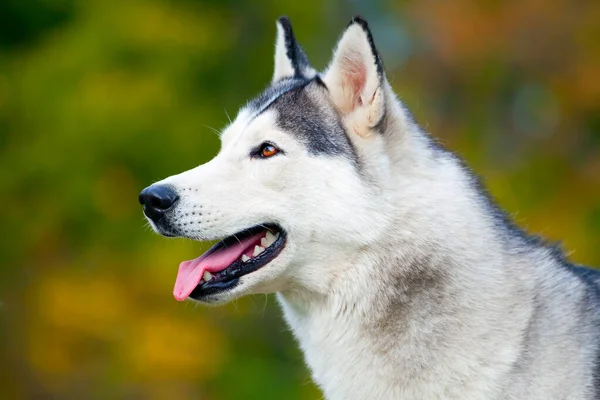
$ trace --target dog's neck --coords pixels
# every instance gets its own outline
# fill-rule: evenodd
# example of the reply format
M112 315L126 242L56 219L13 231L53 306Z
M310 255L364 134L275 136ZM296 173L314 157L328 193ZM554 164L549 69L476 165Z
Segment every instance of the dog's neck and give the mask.
M455 398L493 398L503 379L520 355L508 349L517 349L521 340L520 331L513 328L527 324L529 301L520 283L527 280L522 272L507 267L510 262L489 219L476 214L481 206L473 202L474 195L466 177L461 187L461 176L450 182L443 182L453 176L446 170L430 172L444 177L429 186L421 184L422 193L413 193L419 201L400 205L390 232L377 244L349 258L323 260L323 270L332 270L331 263L336 263L337 277L329 281L328 289L310 293L298 287L278 294L285 317L298 340L315 379L321 386L328 399ZM458 220L448 219L449 215L465 217ZM519 307L512 307L511 302L519 302ZM498 386L485 387L493 381Z
M506 301L493 303L492 298L496 296L507 298L514 296L513 288L502 288L504 279L477 279L465 270L448 272L453 267L461 268L451 260L434 254L416 258L381 259L374 263L363 257L361 265L355 265L371 272L370 277L362 276L340 280L327 297L319 295L311 299L311 294L295 292L280 293L279 298L286 318L300 344L315 381L320 385L328 399L455 398L469 398L470 393L484 393L483 398L492 398L495 388L485 388L483 382L500 381L499 373L509 371L519 356L506 349L518 348L521 333L513 327L526 325L527 314L512 315L509 308L499 308L495 304L507 305ZM394 262L400 273L387 275ZM489 334L500 329L504 334ZM523 304L528 300L516 297ZM430 397L423 396L423 393L432 393Z

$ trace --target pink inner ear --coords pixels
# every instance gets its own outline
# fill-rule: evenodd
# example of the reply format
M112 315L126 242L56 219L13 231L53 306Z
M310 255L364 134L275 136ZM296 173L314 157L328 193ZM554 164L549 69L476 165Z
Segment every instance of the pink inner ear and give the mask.
M366 69L364 65L360 63L357 63L351 60L347 60L345 68L345 83L351 91L352 96L351 100L350 109L351 112L357 105L360 106L362 105L361 95L363 91L366 81Z

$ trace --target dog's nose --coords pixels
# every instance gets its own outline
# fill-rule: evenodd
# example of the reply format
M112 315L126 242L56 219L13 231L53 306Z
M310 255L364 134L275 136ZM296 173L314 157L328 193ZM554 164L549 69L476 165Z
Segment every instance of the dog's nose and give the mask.
M157 220L164 215L164 213L170 209L175 203L179 197L172 187L165 185L151 185L142 191L139 196L139 201L144 207L144 214L152 220Z

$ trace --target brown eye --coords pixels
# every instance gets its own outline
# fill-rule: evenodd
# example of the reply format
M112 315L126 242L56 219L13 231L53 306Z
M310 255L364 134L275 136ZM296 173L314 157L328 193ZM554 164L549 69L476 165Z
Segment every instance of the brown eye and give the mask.
M263 143L254 150L251 154L252 158L253 157L264 159L272 157L280 153L281 152L275 145L268 142L264 142L266 143Z
M263 146L260 153L261 155L261 157L266 158L273 156L278 153L278 151L274 146L268 144Z

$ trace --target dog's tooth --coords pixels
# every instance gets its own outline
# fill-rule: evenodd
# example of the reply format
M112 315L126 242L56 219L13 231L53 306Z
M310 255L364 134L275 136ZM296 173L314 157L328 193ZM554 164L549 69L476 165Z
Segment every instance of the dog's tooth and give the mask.
M266 248L266 246L267 248L270 244L267 239L266 237L263 237L260 242L262 247Z
M241 259L243 262L247 262L249 259L250 261L250 257L244 254L243 254L241 258Z
M264 248L260 246L256 245L254 249L253 256L257 256L258 255L264 251Z
M276 239L276 236L272 233L269 231L267 231L265 238L264 237L266 245L263 245L263 247L267 247L274 243ZM261 243L262 245L262 240Z
M205 271L203 275L203 280L206 281L210 281L213 277L213 276L209 271Z
M276 232L274 236L275 236L275 240L276 239L279 237L280 233L281 232Z

